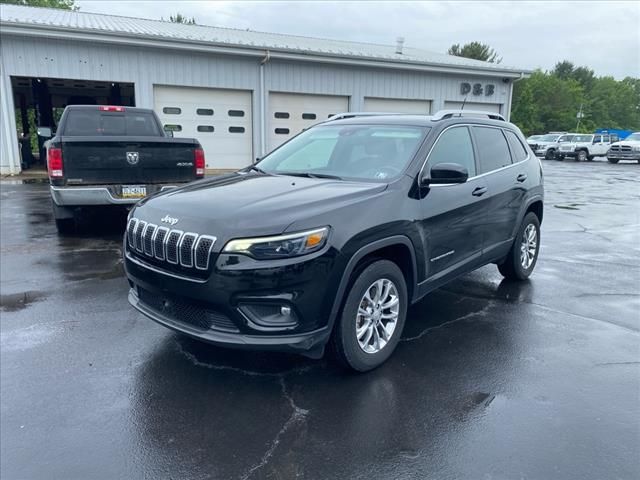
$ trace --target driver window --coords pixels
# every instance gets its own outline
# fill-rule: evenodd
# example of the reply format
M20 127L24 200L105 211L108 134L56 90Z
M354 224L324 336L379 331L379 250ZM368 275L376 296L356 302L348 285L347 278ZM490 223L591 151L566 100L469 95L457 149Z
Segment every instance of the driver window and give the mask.
M469 177L476 176L476 169L472 143L469 131L467 127L455 127L447 130L439 137L429 156L427 163L427 167L429 170L434 166L441 163L454 163L464 166L468 171Z
M594 144L599 143L602 141L602 137L599 135L595 135L597 136L594 136L593 142Z

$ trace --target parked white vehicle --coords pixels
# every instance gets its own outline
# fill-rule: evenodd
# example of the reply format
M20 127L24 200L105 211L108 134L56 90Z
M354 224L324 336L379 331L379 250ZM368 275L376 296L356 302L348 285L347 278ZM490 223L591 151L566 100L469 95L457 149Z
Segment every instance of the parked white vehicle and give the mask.
M617 163L621 160L636 160L640 165L640 132L635 132L623 140L618 142L612 143L610 148L607 154L607 158L610 163Z
M542 136L542 137L534 141L527 141L530 147L538 157L542 157L549 160L554 158L559 144L558 141L565 133L551 133Z
M607 134L580 134L574 136L570 142L562 143L559 147L557 159L561 160L565 157L574 157L578 161L593 160L594 157L606 155L611 145L611 136ZM614 141L618 139L614 136Z

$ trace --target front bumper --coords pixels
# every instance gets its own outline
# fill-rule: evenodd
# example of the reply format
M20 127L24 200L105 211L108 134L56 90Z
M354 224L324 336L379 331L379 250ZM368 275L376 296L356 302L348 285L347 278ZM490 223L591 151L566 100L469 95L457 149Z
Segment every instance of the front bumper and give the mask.
M640 152L611 152L611 151L606 154L607 159L612 159L622 161L626 160L631 161L640 161Z
M211 270L205 277L190 278L179 272L168 271L144 261L144 258L131 253L125 243L125 269L131 288L128 300L134 308L158 323L194 338L221 346L237 348L275 350L303 353L320 350L329 338L332 324L330 316L339 281L332 281L336 254L328 247L314 254L292 260L261 262L233 258L241 255L213 254ZM290 317L280 317L294 322L270 323L263 320L275 318L268 312L279 311L282 307L290 312Z
M560 155L566 157L575 157L576 155L576 154L575 150L561 150L557 152L557 155Z
M132 205L138 202L140 198L122 198L117 195L113 186L107 186L77 187L73 186L63 187L51 185L50 188L51 195L56 205L63 207L95 206L102 205ZM147 185L147 193L149 195L177 187L175 185Z

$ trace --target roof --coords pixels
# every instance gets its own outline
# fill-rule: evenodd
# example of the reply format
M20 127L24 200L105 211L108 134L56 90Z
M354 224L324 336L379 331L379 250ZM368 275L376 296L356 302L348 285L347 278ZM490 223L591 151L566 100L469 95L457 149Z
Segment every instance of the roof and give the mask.
M279 52L357 60L365 60L383 62L388 66L403 68L413 65L480 71L487 73L515 75L530 73L530 70L464 58L405 46L402 54L395 53L396 45L384 45L289 35L198 25L177 24L173 22L45 8L28 7L3 4L0 8L0 23L3 27L3 33L19 33L28 30L51 31L60 30L95 34L105 37L127 37L131 39L141 39L179 42L194 45L207 45L268 51L272 54Z

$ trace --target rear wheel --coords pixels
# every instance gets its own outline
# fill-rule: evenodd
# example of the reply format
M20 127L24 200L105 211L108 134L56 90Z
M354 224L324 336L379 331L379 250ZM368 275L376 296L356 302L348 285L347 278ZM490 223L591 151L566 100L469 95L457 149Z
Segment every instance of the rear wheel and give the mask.
M565 159L565 155L556 155L556 160L561 161L563 161Z
M385 362L393 352L399 342L405 322L408 304L408 297L406 283L402 272L396 264L387 260L378 260L367 266L354 281L348 293L341 315L337 321L332 336L332 346L336 356L341 363L351 369L362 372L373 369Z
M508 254L503 261L497 266L500 272L506 279L521 280L526 280L531 274L536 264L538 256L540 244L540 225L538 217L531 211L524 218L518 232L515 240Z
M547 160L551 160L555 158L555 150L553 149L548 149L545 155L545 159Z
M578 150L576 157L577 161L586 161L588 157L587 151L581 150L579 152Z

